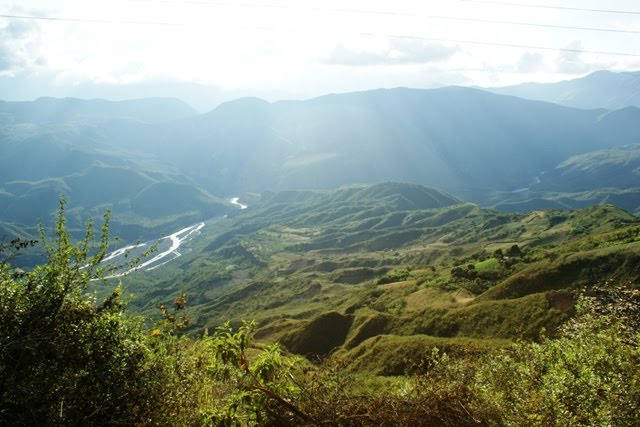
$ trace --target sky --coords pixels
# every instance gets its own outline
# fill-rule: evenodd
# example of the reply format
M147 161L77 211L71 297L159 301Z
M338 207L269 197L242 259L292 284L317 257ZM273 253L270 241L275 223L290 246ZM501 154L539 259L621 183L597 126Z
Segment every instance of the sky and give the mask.
M47 17L56 20L0 18L0 100L25 100L45 96L64 96L118 98L155 96L179 96L203 110L232 97L252 95L268 99L307 98L327 93L400 86L426 88L448 85L502 86L532 81L547 82L576 78L601 69L620 71L640 71L640 3L636 0L520 0L507 1L451 0L443 1L381 0L226 0L25 0L0 2L0 15ZM611 32L553 26L607 29ZM597 9L601 11L568 10L572 8ZM588 52L623 53L627 56ZM614 14L602 10L626 11Z

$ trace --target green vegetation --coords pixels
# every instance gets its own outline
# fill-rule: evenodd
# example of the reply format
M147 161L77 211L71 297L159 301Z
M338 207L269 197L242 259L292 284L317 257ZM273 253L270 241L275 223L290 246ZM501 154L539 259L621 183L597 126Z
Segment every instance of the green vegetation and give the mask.
M291 335L292 347L314 345L323 362L315 365L285 353L278 344L258 345L252 340L255 324L244 322L235 329L228 323L221 324L213 333L190 338L182 333L190 322L186 314L187 296L175 298L172 309L161 303L159 320L152 324L127 314L119 287L100 302L90 292L94 286L102 286L100 262L107 252L108 215L99 242L94 242L91 223L83 241L73 245L66 228L63 202L56 224L56 237L50 242L41 234L50 261L27 272L12 268L4 260L0 265L0 422L16 425L286 425L441 425L446 426L487 425L601 425L630 426L640 423L640 379L637 329L640 325L640 293L632 287L605 285L580 298L576 317L560 328L557 338L542 337L539 343L510 344L506 341L465 338L378 335L364 340L365 329L375 333L397 318L329 313L301 326L302 334ZM352 349L326 356L331 347L347 337L352 325L358 326L359 342ZM1 250L19 250L34 243L15 241ZM88 254L97 245L94 256Z
M288 402L276 397L292 388L288 371L296 359L282 360L279 347L274 345L258 350L249 348L252 327L249 323L233 333L228 325L217 328L214 334L193 341L182 334L189 321L184 314L186 296L177 298L172 311L161 304L161 318L151 327L141 318L127 315L119 286L101 302L90 292L94 287L105 285L101 278L105 268L99 265L108 248L108 215L94 255L88 256L94 242L92 225L88 224L85 239L73 245L67 230L63 202L57 218L55 239L50 243L41 235L50 261L27 272L11 268L7 262L0 263L0 423L15 425L234 425L290 417L286 404L282 415L273 411ZM20 249L33 243L16 241L1 250Z
M379 278L376 283L379 285L382 285L390 283L401 282L407 280L410 276L410 272L405 269L399 269L391 272Z
M137 295L130 305L136 311L152 316L158 303L168 303L176 293L188 293L192 321L188 331L192 336L230 320L234 326L249 318L256 320L256 335L262 342L281 343L287 350L312 360L330 355L372 354L374 345L378 361L395 359L394 346L382 343L413 341L426 344L415 347L429 352L428 343L437 342L440 348L468 347L472 351L484 343L490 348L506 347L519 340L541 340L545 334L554 338L560 325L572 316L578 293L607 280L635 283L639 282L640 230L637 218L613 206L599 206L573 211L551 210L520 214L495 212L462 202L441 192L423 187L391 183L322 192L301 191L267 195L250 209L203 229L203 234L190 244L191 251L158 271L131 275L123 280L124 289ZM402 357L393 372L410 372L416 362ZM349 369L388 372L354 360L349 362Z
M640 208L640 194L638 188L640 181L639 169L640 163L640 145L630 144L625 146L593 151L571 157L548 170L528 190L515 193L498 192L491 195L487 204L503 210L518 211L524 212L536 208L552 208L573 209L602 204L612 204L632 212L637 212Z

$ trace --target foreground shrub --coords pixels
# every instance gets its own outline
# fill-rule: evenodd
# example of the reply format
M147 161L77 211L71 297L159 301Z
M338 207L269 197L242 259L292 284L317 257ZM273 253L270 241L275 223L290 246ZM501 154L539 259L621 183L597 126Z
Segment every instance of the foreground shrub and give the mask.
M563 426L584 425L631 426L640 424L640 356L634 335L637 331L630 332L625 326L625 319L599 315L593 310L594 306L584 300L578 305L579 317L567 323L562 329L562 336L557 339L545 339L540 343L519 344L510 352L506 352L494 358L488 358L479 369L477 383L479 395L488 405L493 405L500 414L503 425L559 425Z
M124 306L119 287L101 303L97 304L95 296L87 293L90 281L101 276L100 262L104 257L108 248L107 236L108 216L103 229L103 235L95 255L88 256L93 236L93 228L89 225L85 238L77 245L72 244L66 229L63 201L56 224L57 237L53 243L47 243L43 231L41 237L49 258L49 262L27 273L11 269L7 263L0 265L0 408L0 419L9 425L123 424L143 421L154 408L153 396L147 395L146 378L148 351L141 320L123 316Z
M28 272L11 268L8 262L0 261L0 425L229 425L293 423L305 419L289 401L296 389L291 380L296 359L284 359L278 344L259 350L250 348L254 324L246 324L235 332L225 324L212 335L197 339L191 339L182 334L189 322L184 313L186 295L176 298L173 310L160 304L162 318L150 329L140 317L127 315L119 286L99 304L90 287L107 285L102 279L106 269L101 264L108 251L108 213L98 245L93 240L93 227L89 223L84 240L74 245L66 229L65 204L63 200L56 222L56 238L49 244L43 231L40 236L49 258L47 263ZM21 247L19 242L1 250Z

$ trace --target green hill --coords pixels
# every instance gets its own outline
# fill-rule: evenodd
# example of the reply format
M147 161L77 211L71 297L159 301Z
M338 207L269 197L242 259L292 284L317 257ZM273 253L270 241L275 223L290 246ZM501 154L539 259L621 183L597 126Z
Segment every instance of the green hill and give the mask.
M158 302L168 301L178 292L188 293L194 330L212 328L226 320L257 319L259 339L282 342L291 351L311 357L337 352L351 359L354 369L377 363L363 360L364 355L384 351L375 360L397 360L393 366L379 365L380 372L397 373L411 366L393 356L394 344L413 337L414 352L425 351L437 343L445 348L475 350L503 345L518 338L537 339L544 327L551 334L572 312L577 290L610 280L638 283L639 277L640 220L624 211L609 205L572 211L560 210L536 211L524 214L499 212L472 205L435 190L414 185L389 183L323 192L286 192L266 196L261 203L203 230L204 236L192 245L192 251L160 271L127 277L125 286L139 297L132 303L141 311L153 310Z
M640 145L626 145L621 147L595 151L571 157L543 176L540 184L535 187L536 191L578 192L591 190L607 186L611 188L624 189L636 188L640 187Z

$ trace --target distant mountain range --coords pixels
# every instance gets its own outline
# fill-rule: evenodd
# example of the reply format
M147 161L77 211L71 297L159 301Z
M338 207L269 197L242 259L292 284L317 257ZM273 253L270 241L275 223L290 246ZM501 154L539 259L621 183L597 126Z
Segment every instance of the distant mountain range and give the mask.
M526 83L513 86L486 89L494 93L519 97L527 99L550 102L572 107L586 109L606 108L612 110L619 109L631 106L640 107L640 72L622 72L598 71L584 77L576 79L554 83Z
M575 207L610 201L632 211L640 209L640 188L636 160L640 138L640 108L629 107L613 111L602 108L586 110L491 93L473 88L451 87L429 90L402 88L323 96L312 100L268 102L255 98L245 98L223 104L201 116L179 100L162 98L115 102L92 100L42 98L33 102L0 102L0 221L5 235L28 229L55 210L60 194L66 194L73 210L72 225L79 225L81 216L95 215L112 206L116 231L128 239L143 238L235 209L221 198L270 191L337 188L346 185L392 181L422 184L441 189L462 199L507 210L519 210L546 207ZM602 73L582 80L595 84L612 73Z
M496 95L475 89L451 87L434 90L394 89L326 96L306 101L266 102L252 97L227 103L207 114L147 129L149 133L127 143L128 147L155 152L161 159L173 161L181 171L188 169L189 176L214 193L273 190L334 188L344 184L390 181L413 182L441 188L467 200L485 204L493 191L509 192L528 187L543 172L552 170L572 156L634 143L640 140L640 110L633 108L616 111L574 109L553 104Z
M86 100L75 98L40 98L31 102L8 102L0 101L0 123L5 124L33 123L44 124L57 124L75 122L93 123L119 119L132 120L148 123L159 123L195 115L196 111L184 102L174 98L154 98L120 101L109 101L101 99Z

